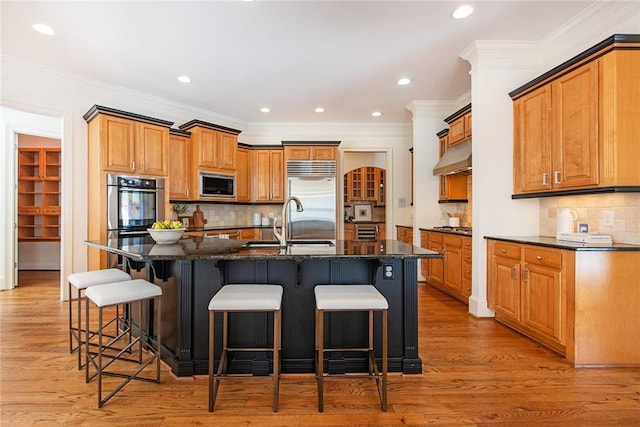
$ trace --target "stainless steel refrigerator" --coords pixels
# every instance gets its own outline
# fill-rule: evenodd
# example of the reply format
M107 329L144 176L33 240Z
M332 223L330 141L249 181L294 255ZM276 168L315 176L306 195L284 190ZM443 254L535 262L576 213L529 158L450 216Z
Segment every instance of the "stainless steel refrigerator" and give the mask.
M290 203L288 207L288 213L290 221L289 239L313 239L336 240L336 180L334 171L333 176L325 175L297 176L288 176L287 188L289 196L297 196L303 204L303 212L297 212L295 203Z

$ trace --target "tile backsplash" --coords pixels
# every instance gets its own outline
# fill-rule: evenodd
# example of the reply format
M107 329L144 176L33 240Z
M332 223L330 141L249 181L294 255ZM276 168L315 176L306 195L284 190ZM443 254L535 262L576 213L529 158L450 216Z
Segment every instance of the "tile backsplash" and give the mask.
M251 205L231 204L210 204L204 203L200 204L194 203L189 203L187 211L182 215L187 216L192 215L198 204L207 222L206 226L244 226L253 225L253 213L259 213L264 217L270 217L269 225L273 224L273 217L281 217L282 203L278 204Z
M616 193L610 194L571 196L540 198L540 234L544 236L556 236L556 216L559 208L571 208L577 212L576 228L578 222L588 223L590 232L608 234L612 235L613 241L617 243L640 244L640 193ZM602 219L605 211L614 212L614 227L602 225Z

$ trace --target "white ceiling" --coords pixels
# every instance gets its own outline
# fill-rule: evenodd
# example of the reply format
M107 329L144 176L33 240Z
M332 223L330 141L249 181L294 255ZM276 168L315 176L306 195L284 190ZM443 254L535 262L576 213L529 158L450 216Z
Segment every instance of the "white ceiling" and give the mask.
M538 41L592 5L596 1L471 1L476 11L466 20L456 21L449 16L459 1L289 1L257 0L249 4L240 0L188 2L182 1L144 1L130 2L1 1L2 54L146 93L248 122L409 122L412 116L406 108L413 100L455 101L470 91L469 64L457 56L475 40L517 40ZM56 35L49 37L35 32L31 26L41 21L54 28ZM398 86L395 81L404 75L413 80L409 86ZM190 75L192 83L184 85L175 79L180 74ZM370 116L375 109L383 112L379 119ZM313 111L318 105L326 109L321 115ZM272 110L267 114L258 112L264 105Z

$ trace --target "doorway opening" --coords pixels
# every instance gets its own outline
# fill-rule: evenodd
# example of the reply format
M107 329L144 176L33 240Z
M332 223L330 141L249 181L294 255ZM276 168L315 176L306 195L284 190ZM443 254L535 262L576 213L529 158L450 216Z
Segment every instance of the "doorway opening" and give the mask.
M17 286L27 286L34 283L37 278L41 278L48 283L59 283L61 265L61 195L62 191L61 172L61 139L21 133L17 133L16 160L16 236ZM51 280L57 274L57 281Z
M391 203L391 155L390 150L347 150L343 151L341 173L343 181L342 190L342 207L341 211L344 215L344 221L342 221L341 235L344 240L355 240L359 238L372 238L376 240L393 239L391 226L393 213ZM371 234L375 228L377 234ZM358 232L362 232L360 237Z

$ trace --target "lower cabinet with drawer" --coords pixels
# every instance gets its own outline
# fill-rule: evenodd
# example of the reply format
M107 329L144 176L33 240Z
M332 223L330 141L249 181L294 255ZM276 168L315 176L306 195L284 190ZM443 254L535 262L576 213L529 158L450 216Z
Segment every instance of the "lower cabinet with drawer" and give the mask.
M429 284L466 304L471 294L472 250L472 237L446 233L421 230L421 246L428 249L444 254L444 260L435 259L421 261L421 273Z
M608 366L640 366L640 312L637 307L640 302L640 287L637 279L640 275L640 246L620 244L604 245L585 245L562 242L550 237L535 236L527 238L487 237L487 289L488 304L495 312L496 320L565 355L568 361L577 366L603 367Z
M541 342L565 355L568 332L567 327L568 296L569 280L574 258L572 251L499 241L488 240L488 306L495 311L497 320Z

